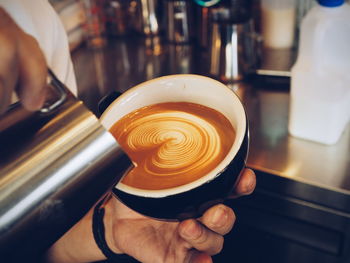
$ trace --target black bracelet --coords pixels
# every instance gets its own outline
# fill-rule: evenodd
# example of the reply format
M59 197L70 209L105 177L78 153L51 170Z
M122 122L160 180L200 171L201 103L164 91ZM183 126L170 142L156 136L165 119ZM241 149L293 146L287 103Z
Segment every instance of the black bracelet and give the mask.
M125 254L117 254L115 253L109 248L105 239L105 231L103 219L105 212L104 208L102 207L101 207L105 200L105 198L97 204L94 209L92 224L93 235L96 243L99 248L104 255L105 255L107 259L113 262L124 263L134 263L139 261L136 261L131 257Z

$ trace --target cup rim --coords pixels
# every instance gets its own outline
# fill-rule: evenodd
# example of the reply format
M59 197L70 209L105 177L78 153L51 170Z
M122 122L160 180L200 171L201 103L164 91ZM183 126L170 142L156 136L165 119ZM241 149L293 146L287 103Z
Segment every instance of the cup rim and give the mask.
M226 170L227 167L234 159L241 147L248 127L246 113L243 104L236 93L224 84L212 78L200 75L192 74L173 74L152 79L136 85L126 91L113 101L103 113L100 118L102 125L108 114L112 108L117 107L131 97L136 94L138 89L152 84L158 82L166 80L177 79L195 78L210 82L218 88L221 88L226 95L232 97L232 101L236 101L236 104L241 108L242 126L244 129L238 134L236 130L236 137L227 156L223 159L215 169L203 176L187 184L170 188L157 190L149 190L132 187L119 182L114 188L132 195L143 197L159 198L173 195L189 191L213 180Z

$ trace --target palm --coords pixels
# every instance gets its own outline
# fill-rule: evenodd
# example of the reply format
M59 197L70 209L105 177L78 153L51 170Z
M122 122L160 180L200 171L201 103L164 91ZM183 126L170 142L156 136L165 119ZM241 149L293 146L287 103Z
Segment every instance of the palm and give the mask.
M178 230L179 222L168 222L151 219L141 215L128 208L119 201L113 198L115 213L115 218L113 230L115 239L116 246L124 253L131 255L140 261L147 263L166 262L186 262L188 257L188 253L192 246L186 241L180 237ZM128 246L128 244L133 244L132 246Z

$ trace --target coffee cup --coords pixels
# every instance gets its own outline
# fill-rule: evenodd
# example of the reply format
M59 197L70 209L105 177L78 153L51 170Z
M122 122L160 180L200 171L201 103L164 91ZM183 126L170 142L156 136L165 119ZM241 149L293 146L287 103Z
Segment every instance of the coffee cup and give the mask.
M225 134L221 134L217 140L223 148L218 148L207 154L202 154L200 149L209 149L205 145L211 141L211 134L216 132L217 128L211 128L210 132L205 131L203 137L197 134L203 134L201 130L191 135L184 133L181 138L191 137L188 144L191 149L181 152L181 160L187 162L193 160L197 170L203 168L203 174L186 180L174 185L161 184L162 178L166 180L171 177L154 175L160 184L150 184L149 189L142 184L148 184L147 177L144 181L134 172L136 182L141 181L141 185L135 187L126 180L122 180L114 187L113 192L118 199L130 208L144 215L154 218L169 220L180 220L193 217L198 217L210 207L225 200L232 192L245 166L248 152L249 134L247 117L244 107L236 94L221 82L204 76L188 74L179 74L156 78L142 83L128 90L112 102L103 113L100 119L103 126L114 134L114 129L119 127L124 119L131 119L130 123L138 129L140 134L146 134L154 126L149 119L143 123L133 117L142 115L139 109L152 109L153 105L161 105L155 107L164 107L167 112L167 107L181 109L188 107L200 107L204 112L213 110L225 119L228 123L219 118L213 117L215 123L223 125L222 130L229 130L229 125L235 131L232 140ZM206 170L206 162L214 159L216 153L224 154L210 170ZM190 125L196 125L196 117L190 117L185 122ZM170 156L171 163L176 165L182 161L173 160L179 157ZM180 122L174 125L181 131L186 130ZM177 132L170 131L171 135L161 135L167 140ZM188 164L186 162L185 176L192 174L192 170L187 170ZM117 137L124 150L123 144L126 141ZM168 152L174 152L172 147L168 147ZM141 167L137 163L132 170ZM146 153L143 158L148 158L150 154ZM159 133L163 133L165 129L160 128ZM166 156L167 152L163 149L162 154ZM160 113L164 119L162 108ZM123 126L121 132L127 129ZM201 137L208 138L202 141ZM177 183L176 175L173 177ZM147 139L139 139L144 142ZM125 179L130 175L126 174ZM187 113L183 116L191 115ZM150 178L150 182L154 179Z

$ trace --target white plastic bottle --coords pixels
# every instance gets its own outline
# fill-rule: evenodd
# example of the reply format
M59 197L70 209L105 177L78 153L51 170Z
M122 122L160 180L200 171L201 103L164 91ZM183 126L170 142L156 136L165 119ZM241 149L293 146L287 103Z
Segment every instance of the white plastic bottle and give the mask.
M348 123L350 118L350 6L342 0L318 0L318 4L311 9L303 19L300 28L299 51L297 60L291 71L291 89L289 131L291 135L329 145L333 144L337 142Z

